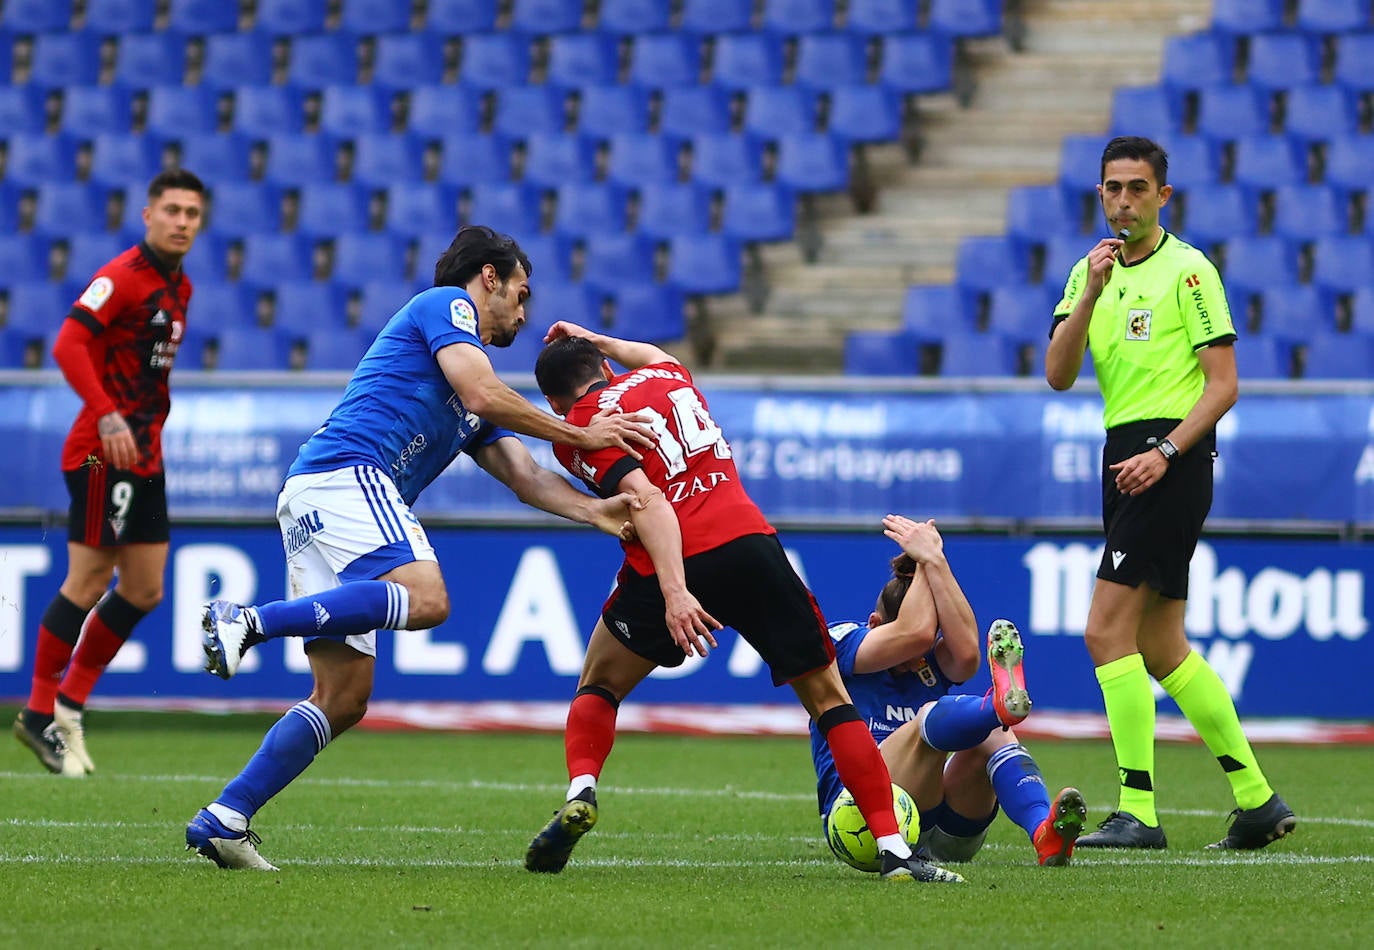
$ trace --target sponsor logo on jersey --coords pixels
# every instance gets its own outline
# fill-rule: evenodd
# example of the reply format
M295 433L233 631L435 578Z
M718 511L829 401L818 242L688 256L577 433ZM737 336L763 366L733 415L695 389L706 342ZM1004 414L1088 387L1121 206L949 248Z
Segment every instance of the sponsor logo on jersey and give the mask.
M112 280L106 276L99 276L93 280L80 297L78 303L93 312L98 312L112 295L114 287Z
M452 325L458 329L477 336L477 317L474 307L468 300L461 298L454 298L450 304L450 317Z
M1152 310L1148 309L1130 309L1128 313L1128 319L1126 328L1125 339L1129 341L1148 341L1150 337Z

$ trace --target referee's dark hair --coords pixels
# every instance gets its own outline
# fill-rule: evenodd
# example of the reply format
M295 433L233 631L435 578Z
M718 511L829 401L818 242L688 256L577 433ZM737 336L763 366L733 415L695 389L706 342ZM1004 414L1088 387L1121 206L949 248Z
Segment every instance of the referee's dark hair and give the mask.
M154 200L158 198L166 191L172 189L179 189L192 191L204 196L207 189L201 180L192 172L183 168L176 168L163 171L158 174L150 181L147 191L147 199Z
M1103 151L1099 176L1099 182L1105 177L1105 167L1108 162L1122 159L1143 160L1149 163L1153 170L1158 188L1167 184L1168 158L1164 148L1151 139L1138 136L1118 136L1109 141Z
M601 378L601 368L604 357L598 348L591 341L581 337L560 337L545 346L537 358L535 366L535 378L542 394L552 398L566 398L576 395L588 384Z
M527 277L532 273L531 263L514 238L482 225L467 225L460 228L451 244L440 256L435 266L434 286L465 287L482 269L485 264L492 264L501 282L508 280L517 265L523 266Z

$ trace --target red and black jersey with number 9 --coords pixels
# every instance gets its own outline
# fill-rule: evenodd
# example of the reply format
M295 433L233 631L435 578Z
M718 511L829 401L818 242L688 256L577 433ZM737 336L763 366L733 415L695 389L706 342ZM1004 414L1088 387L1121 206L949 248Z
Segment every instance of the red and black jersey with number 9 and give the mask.
M684 557L689 557L749 534L776 533L741 485L728 443L686 368L672 361L653 364L615 377L607 384L595 386L578 401L566 416L568 423L584 427L597 412L610 408L649 416L658 440L656 448L644 451L641 463L615 447L588 452L560 444L554 446L557 459L574 475L603 497L615 494L621 479L634 468L641 468L672 505L680 522ZM654 573L652 561L638 540L624 543L629 566L644 577Z

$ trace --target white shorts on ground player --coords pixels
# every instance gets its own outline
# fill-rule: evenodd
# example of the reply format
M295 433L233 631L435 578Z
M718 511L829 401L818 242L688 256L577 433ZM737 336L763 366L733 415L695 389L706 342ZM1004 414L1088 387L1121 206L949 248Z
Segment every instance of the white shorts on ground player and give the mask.
M377 468L359 465L327 472L296 475L287 479L278 498L277 513L287 561L289 598L296 599L353 581L375 579L397 567L417 561L438 561L435 552L419 522L399 494L390 477ZM375 631L339 639L365 655L376 657Z

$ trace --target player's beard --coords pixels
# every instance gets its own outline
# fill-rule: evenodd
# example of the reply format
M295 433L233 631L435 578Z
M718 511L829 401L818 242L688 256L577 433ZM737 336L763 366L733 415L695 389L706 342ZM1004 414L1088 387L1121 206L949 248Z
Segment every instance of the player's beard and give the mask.
M505 348L511 346L519 331L519 327L514 326L504 330L494 332L489 345L501 348Z

